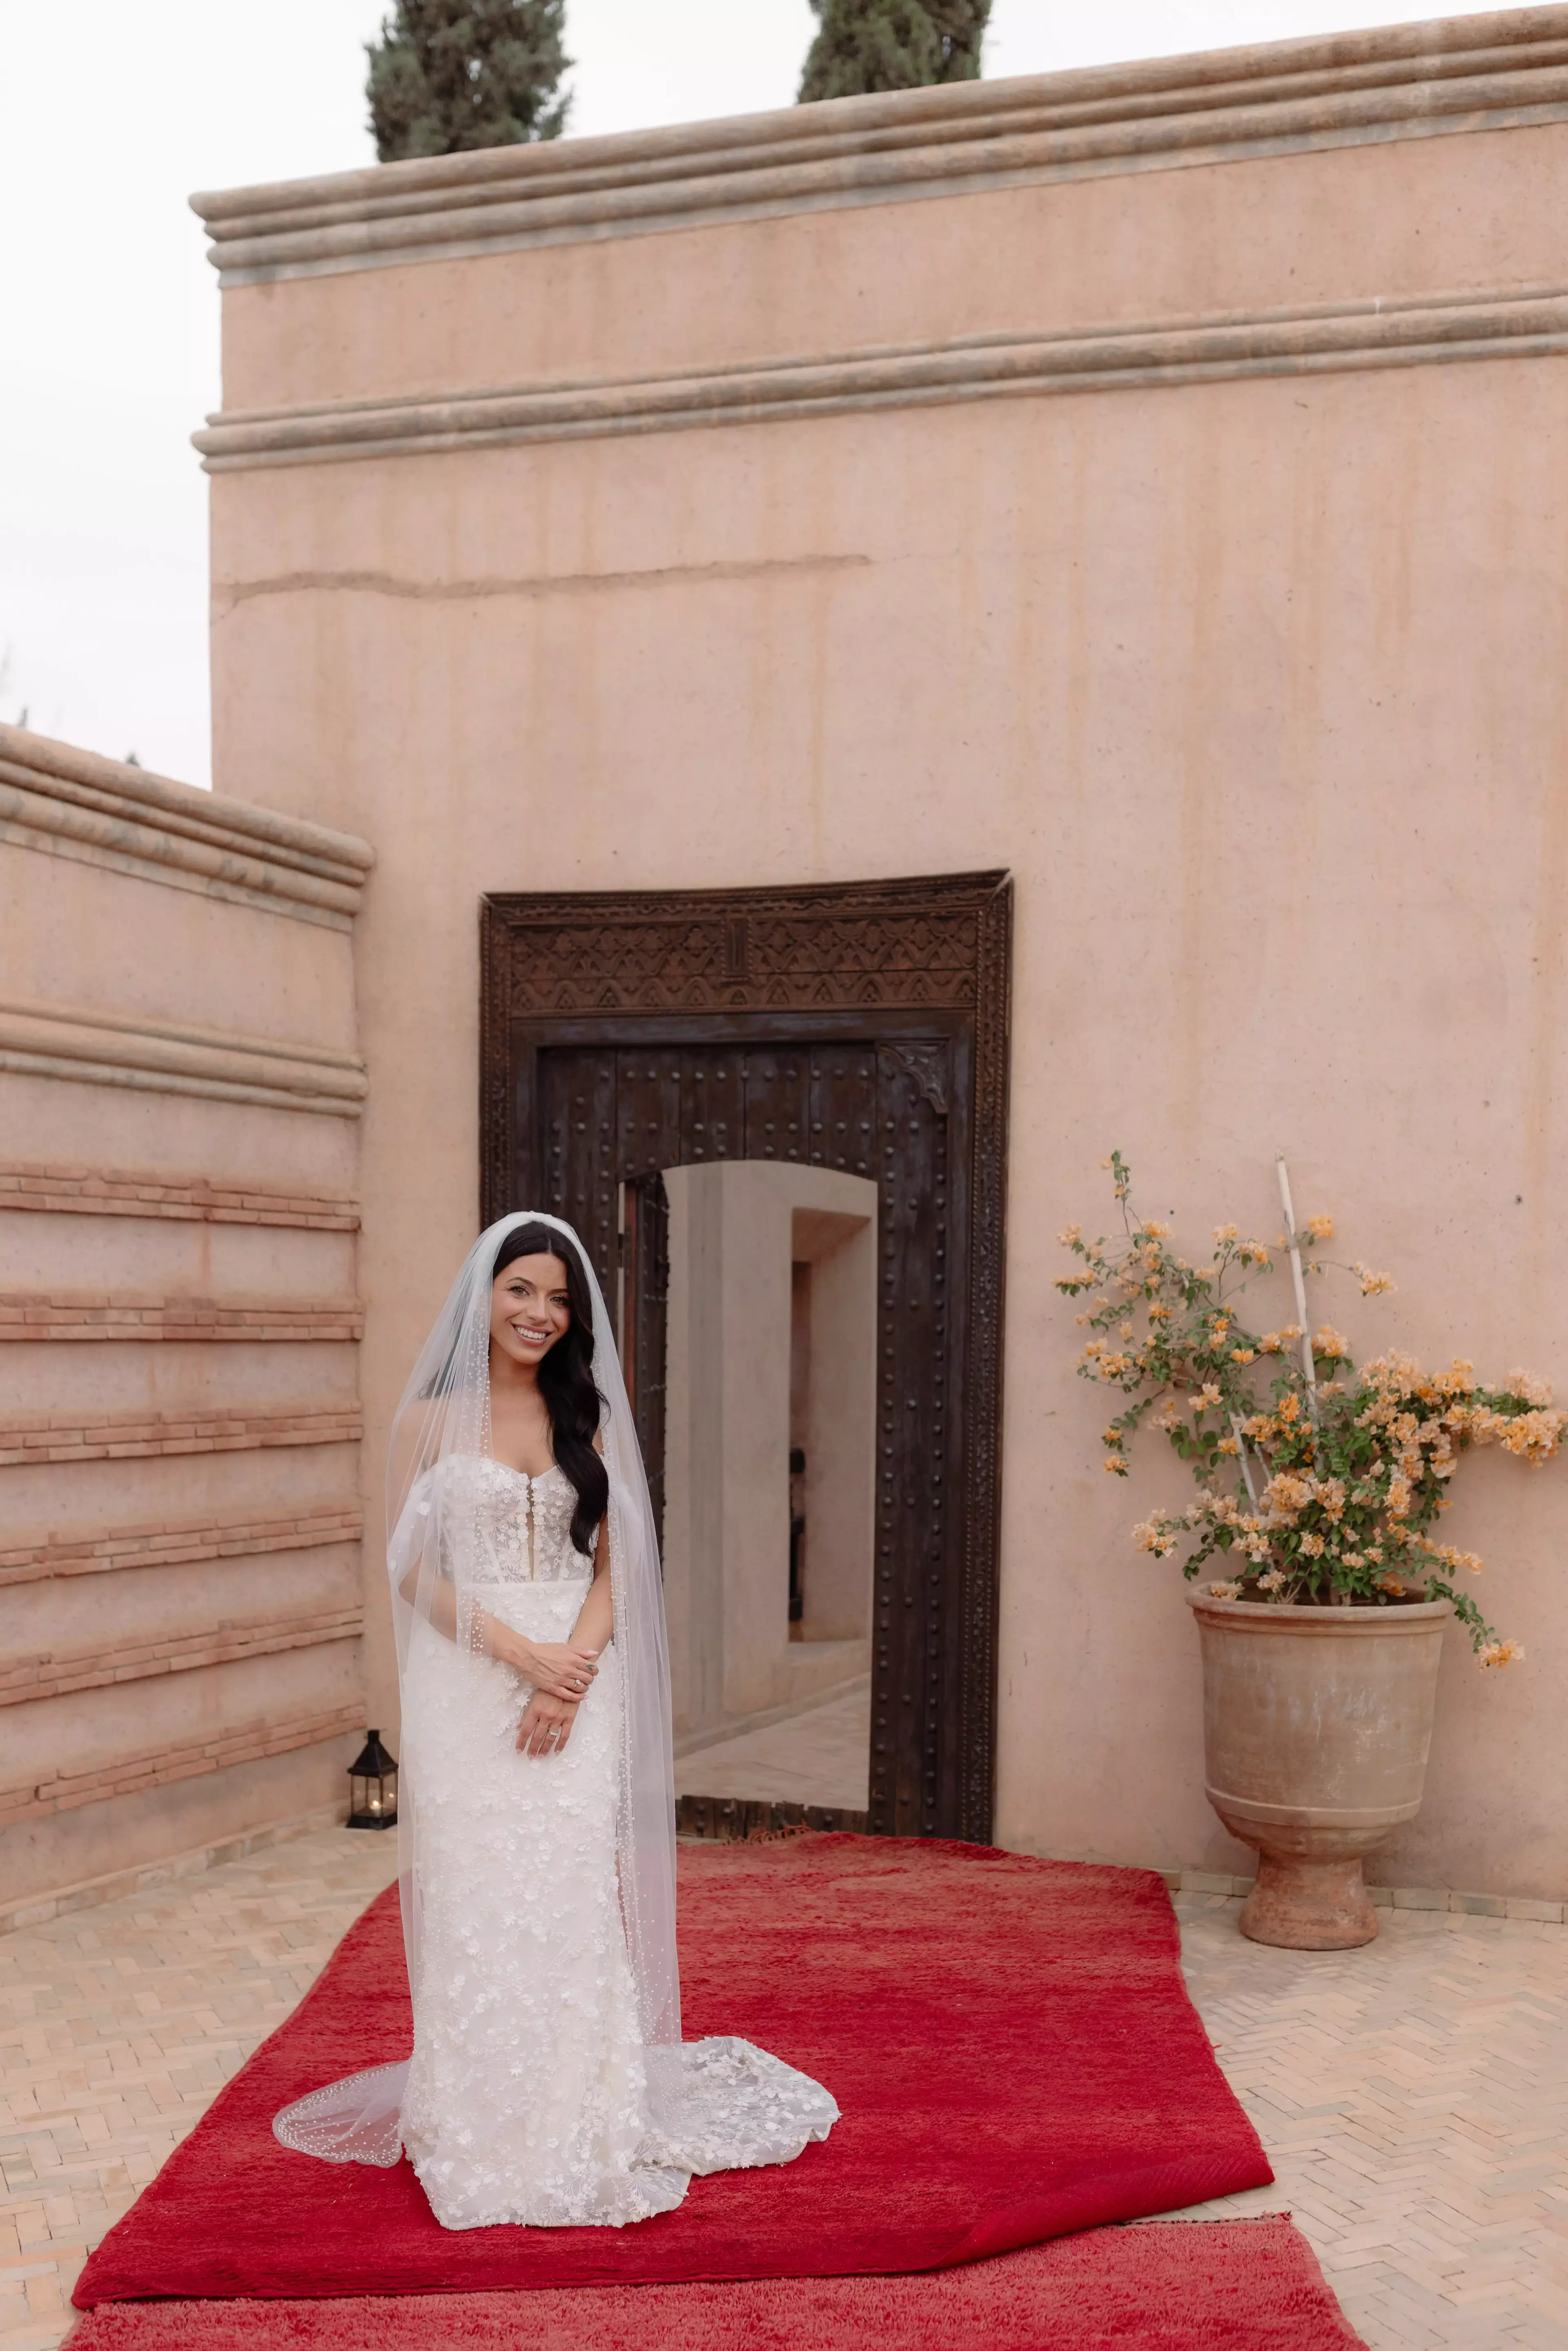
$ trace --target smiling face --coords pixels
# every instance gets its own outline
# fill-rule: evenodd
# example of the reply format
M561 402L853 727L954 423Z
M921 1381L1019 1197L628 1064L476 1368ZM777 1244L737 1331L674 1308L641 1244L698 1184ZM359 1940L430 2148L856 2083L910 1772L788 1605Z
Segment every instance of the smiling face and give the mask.
M492 1366L498 1353L520 1369L534 1369L568 1329L571 1319L565 1266L559 1257L540 1254L516 1258L503 1269L493 1283L490 1327Z

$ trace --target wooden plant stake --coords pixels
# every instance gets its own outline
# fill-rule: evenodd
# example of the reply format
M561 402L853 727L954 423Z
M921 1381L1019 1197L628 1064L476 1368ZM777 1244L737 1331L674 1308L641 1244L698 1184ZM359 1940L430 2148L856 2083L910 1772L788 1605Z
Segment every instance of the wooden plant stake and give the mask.
M1321 1416L1299 1239L1295 1225L1288 1172L1283 1155L1277 1154L1277 1172L1286 1227L1287 1242L1293 1280L1296 1306L1301 1333L1301 1342L1303 1374L1308 1390L1310 1406L1315 1425Z

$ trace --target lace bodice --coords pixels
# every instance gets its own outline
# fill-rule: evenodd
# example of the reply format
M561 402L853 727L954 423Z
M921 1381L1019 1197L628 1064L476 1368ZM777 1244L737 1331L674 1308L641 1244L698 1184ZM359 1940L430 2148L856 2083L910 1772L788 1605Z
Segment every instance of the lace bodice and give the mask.
M437 1478L443 1517L443 1573L451 1573L449 1552L454 1541L462 1542L468 1555L468 1580L476 1584L507 1584L585 1579L592 1574L592 1561L573 1546L570 1529L578 1499L576 1487L558 1464L536 1478L485 1456L454 1456L415 1486L407 1509L416 1521L427 1520L435 1500Z

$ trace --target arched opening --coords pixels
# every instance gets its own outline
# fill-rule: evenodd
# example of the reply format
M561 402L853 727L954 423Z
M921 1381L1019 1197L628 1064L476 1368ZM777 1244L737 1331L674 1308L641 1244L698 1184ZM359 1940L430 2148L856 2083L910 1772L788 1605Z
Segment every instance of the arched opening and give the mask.
M865 1176L796 1163L737 1160L666 1170L669 1217L664 1560L674 1706L678 1791L750 1802L786 1801L864 1813L869 1800L871 1607L874 1541L877 1186Z

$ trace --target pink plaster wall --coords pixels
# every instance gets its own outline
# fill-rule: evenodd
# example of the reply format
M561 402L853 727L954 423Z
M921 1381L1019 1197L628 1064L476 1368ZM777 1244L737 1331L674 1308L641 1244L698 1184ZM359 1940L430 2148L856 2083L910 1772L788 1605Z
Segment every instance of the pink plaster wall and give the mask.
M356 1342L341 1305L357 1295L358 1100L325 1111L244 1097L258 1040L298 1074L323 1054L355 1074L354 969L349 914L320 922L281 891L327 842L312 827L239 826L211 889L182 861L215 812L213 797L10 728L0 729L0 1919L89 1896L128 1873L286 1822L341 1810L361 1711ZM108 1300L175 1316L207 1300L229 1311L338 1305L314 1338L91 1337L82 1325ZM214 1047L217 1062L190 1092L164 1091L148 1053L170 1029ZM319 1411L329 1437L308 1444L218 1443L297 1412ZM162 1196L228 1186L257 1220L225 1222L175 1211ZM45 1302L85 1311L48 1340L17 1337L17 1314ZM41 1459L40 1423L61 1448Z
M1273 1152L1289 1152L1301 1208L1335 1211L1346 1251L1396 1270L1397 1294L1362 1309L1343 1282L1325 1306L1363 1341L1568 1377L1559 1211L1568 863L1568 444L1561 360L1501 359L853 413L825 418L222 473L214 480L215 768L224 789L370 835L381 857L356 938L360 1019L374 1085L364 1128L365 1390L372 1463L408 1364L473 1228L476 1189L476 903L482 892L796 881L1009 865L1018 880L998 1837L1014 1846L1165 1865L1246 1866L1202 1799L1197 1648L1176 1570L1135 1554L1127 1530L1150 1501L1184 1490L1175 1462L1113 1487L1096 1458L1103 1406L1069 1374L1072 1321L1050 1289L1061 1225L1097 1222L1113 1144L1196 1244L1220 1216L1274 1231ZM393 390L455 390L1057 325L1568 279L1568 128L1552 125L877 206L240 288L225 298L228 410ZM1559 1683L1568 1633L1562 1562L1568 1469L1533 1475L1488 1460L1466 1476L1449 1531L1490 1558L1484 1600L1531 1654L1515 1674L1479 1677L1451 1635L1427 1808L1377 1865L1388 1881L1565 1896ZM390 1644L371 1635L373 1712L390 1713Z
M1117 176L670 230L652 241L638 235L232 288L225 295L225 411L659 372L1003 331L1056 329L1211 311L1245 311L1415 291L1556 283L1562 267L1561 214L1568 202L1568 143L1552 124L1484 137L1376 144L1144 175Z

